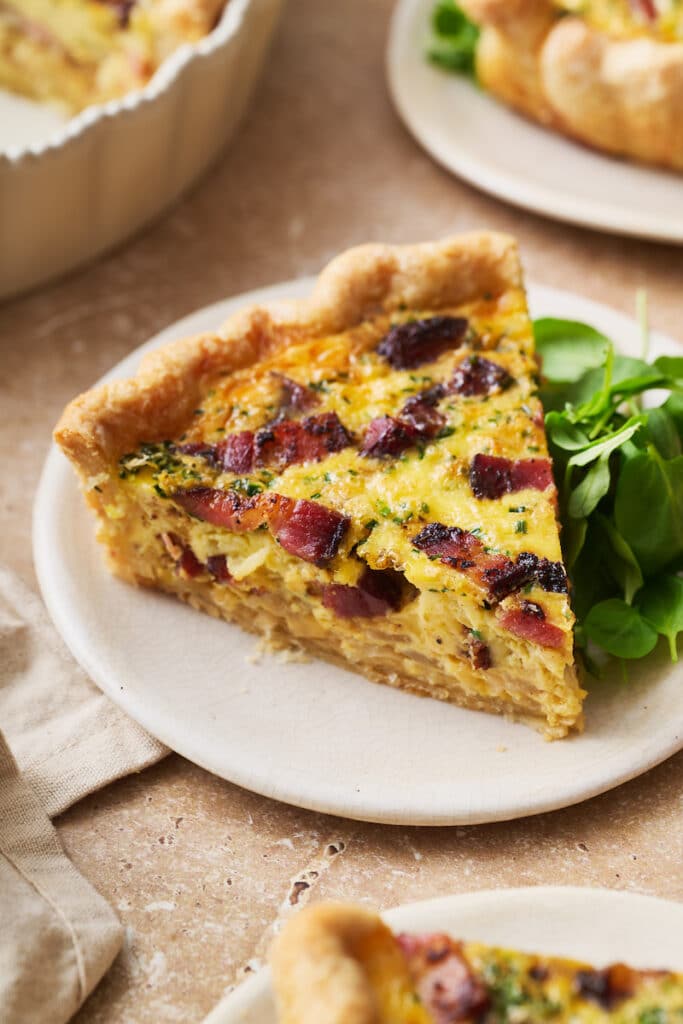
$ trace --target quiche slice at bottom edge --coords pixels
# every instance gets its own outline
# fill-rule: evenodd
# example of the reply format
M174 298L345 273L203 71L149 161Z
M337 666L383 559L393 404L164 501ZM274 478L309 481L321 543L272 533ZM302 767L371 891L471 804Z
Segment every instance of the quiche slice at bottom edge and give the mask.
M582 698L573 661L573 620L559 542L556 495L537 393L537 367L516 244L504 234L478 233L415 246L362 246L340 256L323 271L309 300L248 309L230 319L221 331L173 343L146 356L135 378L97 387L68 405L54 435L75 466L88 503L95 510L111 570L133 583L168 591L199 609L260 634L275 648L296 645L397 688L528 721L553 739L581 726Z
M394 934L378 915L364 907L341 903L322 903L306 908L289 920L274 943L270 954L279 1024L474 1024L568 1024L678 1024L683 1017L683 975L665 970L639 970L620 963L598 969L586 963L459 940L442 933L422 935Z

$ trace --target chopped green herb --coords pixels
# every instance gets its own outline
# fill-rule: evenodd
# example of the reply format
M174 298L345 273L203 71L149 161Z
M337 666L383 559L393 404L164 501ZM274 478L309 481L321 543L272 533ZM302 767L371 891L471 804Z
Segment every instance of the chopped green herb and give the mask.
M527 534L527 524L526 520L517 520L515 524L515 534Z

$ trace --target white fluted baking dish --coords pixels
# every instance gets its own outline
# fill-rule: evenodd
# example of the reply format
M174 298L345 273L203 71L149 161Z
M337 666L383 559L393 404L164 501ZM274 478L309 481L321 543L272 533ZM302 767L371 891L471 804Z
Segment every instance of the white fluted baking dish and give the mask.
M74 268L119 243L163 211L189 187L229 141L244 110L264 57L283 0L229 0L217 28L197 44L180 47L162 66L144 89L103 105L91 107L60 126L49 111L38 111L23 100L0 96L0 299L26 290Z

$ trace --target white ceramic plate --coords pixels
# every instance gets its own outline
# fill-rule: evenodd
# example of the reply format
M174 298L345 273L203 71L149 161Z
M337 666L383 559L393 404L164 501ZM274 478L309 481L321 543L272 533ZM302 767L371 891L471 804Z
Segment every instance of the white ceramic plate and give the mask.
M393 16L387 58L389 87L399 114L415 137L436 160L474 186L510 202L551 217L607 231L672 242L683 242L683 177L667 171L642 167L599 154L522 118L485 93L465 77L440 70L426 62L425 53L430 41L430 17L435 0L399 0Z
M599 967L619 960L641 968L664 968L683 970L683 956L680 939L683 927L683 905L641 895L611 890L573 887L535 887L531 888L492 890L444 897L398 907L382 915L388 924L398 931L419 932L445 931L464 939L586 961ZM277 1024L269 973L265 968L225 998L205 1020L203 1024Z
M644 666L632 667L628 684L616 679L590 686L584 735L549 744L527 727L380 686L324 662L287 663L273 655L250 661L257 642L241 630L196 612L172 598L128 586L108 575L94 538L93 524L65 458L54 449L48 457L36 499L34 526L34 560L48 609L72 652L98 685L155 736L194 762L243 787L296 805L358 819L407 824L462 824L507 819L557 808L588 798L645 771L683 747L682 666L672 666L663 644ZM299 280L212 305L170 327L116 367L107 378L132 376L143 351L177 337L213 329L242 304L307 294L313 282ZM625 352L638 352L638 327L624 315L563 292L531 286L530 297L534 315L552 314L586 320L617 339ZM675 343L656 336L653 351L675 352Z
M180 46L163 64L144 88L102 105L91 106L69 120L47 107L0 90L0 298L12 295L72 269L122 241L177 200L220 153L237 128L260 69L283 0L230 0L216 28L196 44Z

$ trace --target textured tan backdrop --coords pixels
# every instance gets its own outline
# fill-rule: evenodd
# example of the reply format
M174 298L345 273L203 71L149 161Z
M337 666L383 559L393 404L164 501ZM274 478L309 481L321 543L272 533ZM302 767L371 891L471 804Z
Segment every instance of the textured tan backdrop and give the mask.
M436 167L405 132L389 105L382 62L391 0L290 0L247 121L226 158L170 216L115 254L79 274L0 309L0 437L2 518L0 557L32 582L30 542L31 502L52 426L66 401L160 328L198 307L242 290L313 272L341 248L368 240L413 241L482 225L512 231L520 238L529 277L633 311L635 288L648 287L653 325L682 338L683 250L600 235L546 221L480 195ZM151 1023L200 1020L228 986L259 962L273 921L298 898L336 896L372 899L383 906L427 896L489 886L559 882L622 887L683 899L683 754L645 777L577 808L525 821L465 829L416 830L359 825L280 806L221 782L176 756L83 802L58 821L59 832L75 863L115 905L128 931L124 952L77 1019L79 1024Z

